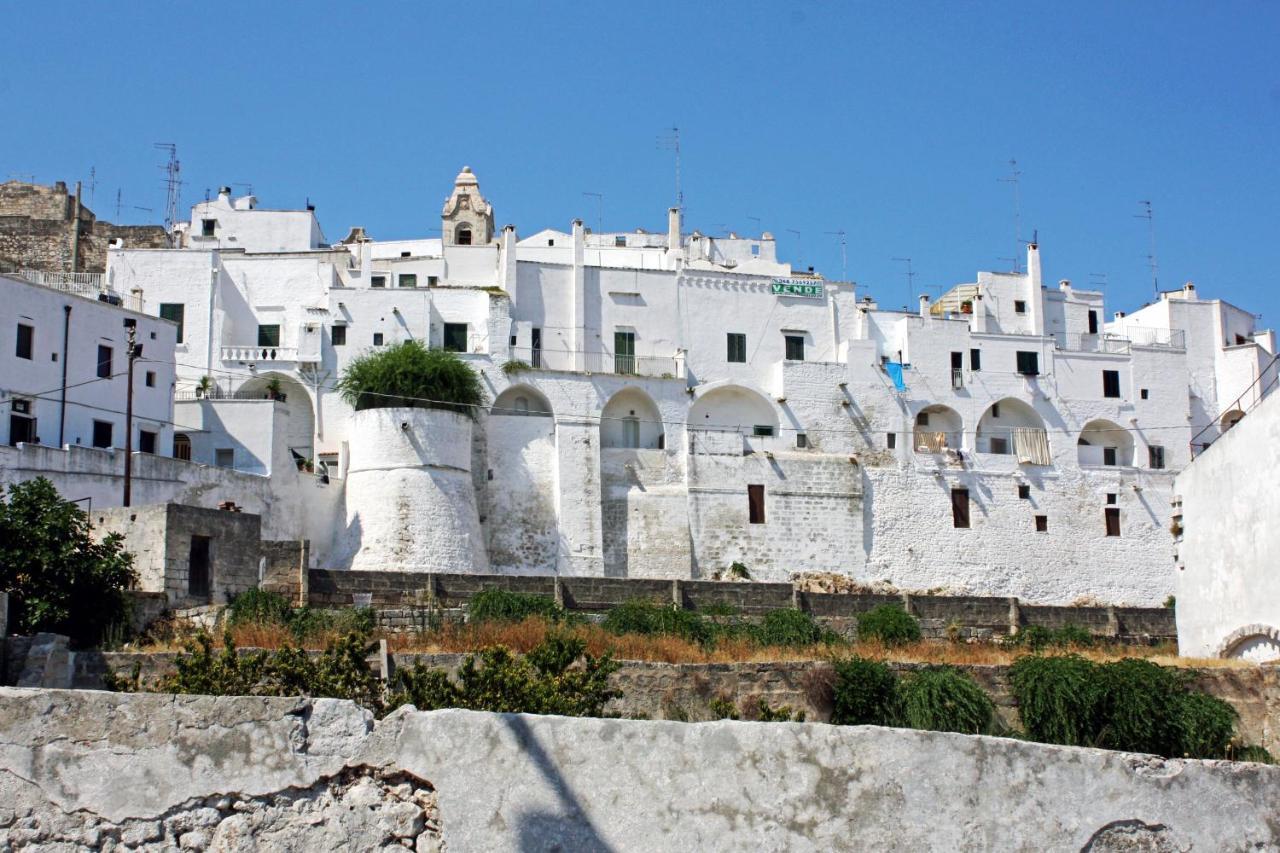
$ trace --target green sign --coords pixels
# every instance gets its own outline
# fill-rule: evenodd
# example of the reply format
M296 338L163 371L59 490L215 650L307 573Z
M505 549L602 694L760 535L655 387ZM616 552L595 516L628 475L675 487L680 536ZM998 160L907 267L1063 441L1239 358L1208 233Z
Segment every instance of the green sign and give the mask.
M811 280L781 279L775 279L772 283L772 291L773 295L821 299L824 295L824 288L822 283L815 283Z

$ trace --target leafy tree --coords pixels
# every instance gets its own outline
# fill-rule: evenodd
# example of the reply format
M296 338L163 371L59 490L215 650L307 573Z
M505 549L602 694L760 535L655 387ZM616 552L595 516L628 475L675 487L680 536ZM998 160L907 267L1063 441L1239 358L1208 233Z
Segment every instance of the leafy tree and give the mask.
M378 350L359 355L348 364L336 386L342 398L356 410L397 407L438 408L457 412L475 418L478 407L485 405L486 397L478 374L454 352L438 349L429 349L417 340L409 340Z
M130 604L126 591L137 579L130 554L122 548L123 537L113 533L96 543L92 538L89 517L72 502L62 499L51 482L43 477L10 486L7 502L0 502L0 590L10 593L12 625L17 632L49 631L68 635L79 648L97 645L108 631L129 624Z

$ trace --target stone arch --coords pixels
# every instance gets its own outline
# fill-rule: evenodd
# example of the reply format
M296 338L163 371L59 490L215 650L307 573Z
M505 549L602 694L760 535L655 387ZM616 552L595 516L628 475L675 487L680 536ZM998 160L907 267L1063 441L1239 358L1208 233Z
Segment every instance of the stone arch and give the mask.
M1231 409L1223 414L1219 420L1220 431L1224 433L1237 424L1246 415L1241 409Z
M313 404L308 390L296 379L284 373L273 371L256 375L241 384L234 395L238 399L268 399L272 398L271 382L276 379L279 383L279 390L276 397L284 403L288 416L288 423L284 433L285 446L296 462L312 459L314 452L315 418Z
M600 428L601 448L663 449L665 445L665 430L658 407L649 395L637 387L629 386L617 392L611 397L602 410Z
M554 414L549 400L538 390L528 385L521 384L512 386L502 392L496 399L490 412L491 416L538 416L549 417Z
M690 429L735 430L748 435L759 433L758 428L767 430L769 434L777 435L779 424L777 411L773 403L759 391L740 384L724 384L709 389L698 395L687 416L687 423Z
M1004 398L989 406L978 422L976 433L976 451L988 453L1009 454L1014 452L1013 429L1031 429L1045 431L1045 425L1043 420L1030 404L1015 398Z
M1078 438L1077 449L1078 463L1082 466L1116 466L1125 467L1134 465L1134 440L1130 432L1111 421L1103 419L1096 419L1086 423Z
M930 404L919 410L914 416L913 449L918 452L929 452L936 453L948 450L960 450L963 445L963 419L957 411L943 404Z
M1217 657L1243 659L1258 663L1280 659L1280 629L1266 624L1251 624L1239 628L1227 635L1217 649Z

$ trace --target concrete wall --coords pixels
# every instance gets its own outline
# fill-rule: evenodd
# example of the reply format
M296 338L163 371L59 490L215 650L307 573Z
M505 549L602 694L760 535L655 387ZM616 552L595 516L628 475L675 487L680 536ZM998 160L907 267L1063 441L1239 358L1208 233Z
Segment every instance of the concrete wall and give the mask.
M7 689L0 692L0 789L8 818L0 829L6 842L98 848L109 842L186 849L380 849L390 845L449 851L770 849L805 850L917 849L1006 850L1259 849L1280 845L1272 810L1280 791L1280 769L1261 765L1177 760L970 736L864 727L726 722L699 724L481 714L463 711L399 712L376 724L349 703L331 700L182 697Z
M1272 394L1217 440L1177 476L1174 523L1181 526L1177 552L1177 615L1180 654L1197 657L1243 657L1259 661L1280 659L1280 581L1276 575L1276 555L1280 553L1280 530L1274 521L1280 508L1280 394Z

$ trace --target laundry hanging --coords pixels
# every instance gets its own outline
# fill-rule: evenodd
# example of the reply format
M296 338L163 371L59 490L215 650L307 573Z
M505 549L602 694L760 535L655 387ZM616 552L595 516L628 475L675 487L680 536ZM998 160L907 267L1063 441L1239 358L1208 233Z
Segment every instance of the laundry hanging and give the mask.
M884 366L887 374L890 378L897 391L906 391L906 386L904 381L903 364L894 362L887 362Z
M1033 428L1016 428L1012 430L1013 436L1015 453L1020 464L1045 465L1052 464L1045 430Z

